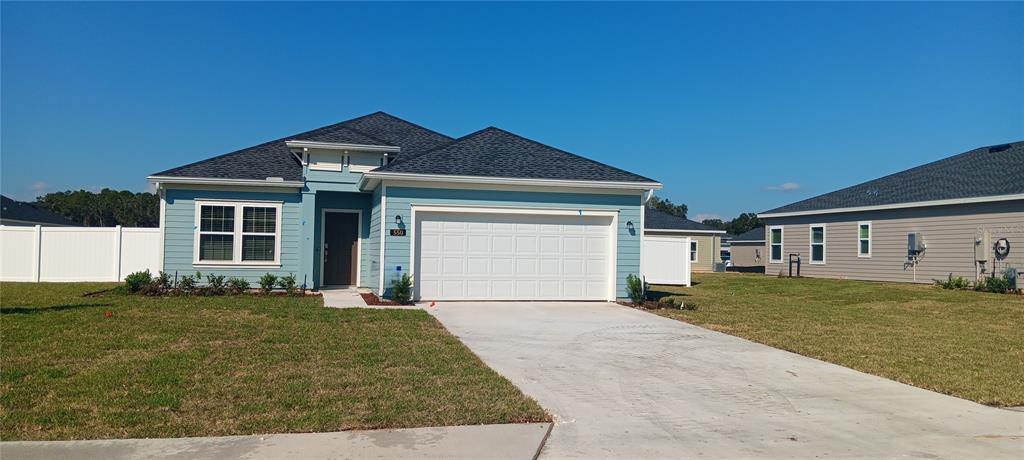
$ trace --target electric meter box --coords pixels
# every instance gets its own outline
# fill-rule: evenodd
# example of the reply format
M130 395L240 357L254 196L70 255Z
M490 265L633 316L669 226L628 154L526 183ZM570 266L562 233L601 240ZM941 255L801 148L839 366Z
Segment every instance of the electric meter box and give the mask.
M920 232L913 232L908 234L907 244L908 258L913 258L917 256L924 251L925 247L923 239Z
M989 261L991 258L989 253L992 247L989 235L987 232L975 240L975 261Z

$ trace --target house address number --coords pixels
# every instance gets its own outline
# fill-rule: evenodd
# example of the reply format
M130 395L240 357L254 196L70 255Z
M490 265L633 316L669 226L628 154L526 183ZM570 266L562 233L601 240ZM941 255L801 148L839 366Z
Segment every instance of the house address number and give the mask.
M392 236L401 237L406 236L406 229L390 229L390 236Z

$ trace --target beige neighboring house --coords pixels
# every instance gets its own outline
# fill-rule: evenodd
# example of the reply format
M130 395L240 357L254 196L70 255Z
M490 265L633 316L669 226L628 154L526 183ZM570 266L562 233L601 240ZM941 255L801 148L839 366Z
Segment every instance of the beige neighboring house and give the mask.
M1003 274L1009 266L1024 271L1024 141L980 148L847 188L770 210L758 215L766 224L764 249L767 275L788 272L789 257L800 257L802 276L928 283L954 275L974 280L995 273Z
M765 263L767 259L766 252L764 234L764 227L759 227L734 237L731 241L731 258L732 264L731 271L744 272L764 272Z
M683 238L687 237L691 238L690 247L688 251L691 263L691 272L709 272L713 270L714 264L721 262L721 241L726 232L701 223L662 212L648 207L645 211L644 220L644 235Z
M37 208L28 203L22 202L0 195L0 225L15 226L33 226L37 225L46 226L74 226L78 224L60 215L44 209Z

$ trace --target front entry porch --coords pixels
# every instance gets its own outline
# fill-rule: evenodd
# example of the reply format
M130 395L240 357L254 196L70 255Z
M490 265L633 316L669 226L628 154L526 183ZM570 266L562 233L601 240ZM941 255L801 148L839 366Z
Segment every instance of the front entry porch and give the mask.
M308 210L303 225L307 233L304 241L309 260L309 287L316 289L328 287L368 287L367 270L376 265L376 259L371 260L370 235L370 220L372 194L366 193L318 190L303 193L303 204Z

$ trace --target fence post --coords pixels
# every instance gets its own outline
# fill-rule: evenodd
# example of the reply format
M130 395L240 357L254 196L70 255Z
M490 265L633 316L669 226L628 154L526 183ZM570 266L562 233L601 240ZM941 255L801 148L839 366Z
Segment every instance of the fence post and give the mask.
M34 241L34 253L33 276L34 282L40 282L41 280L41 225L35 225L34 232L35 230Z
M115 282L121 280L121 265L122 243L122 225L115 225L115 240L114 279Z

